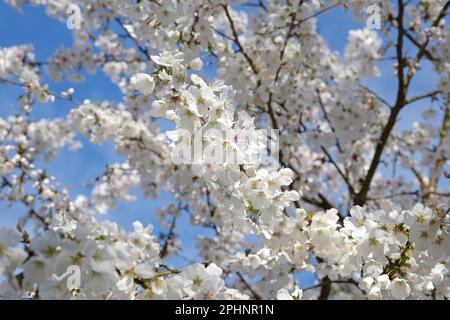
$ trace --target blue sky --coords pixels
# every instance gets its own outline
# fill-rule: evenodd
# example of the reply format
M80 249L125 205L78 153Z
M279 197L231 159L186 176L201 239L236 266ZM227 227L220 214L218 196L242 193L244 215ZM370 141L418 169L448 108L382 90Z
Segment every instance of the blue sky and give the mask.
M42 7L25 6L21 14L0 0L0 47L22 44L33 44L37 59L43 61L62 45L70 47L72 40L71 34L63 22L47 17ZM79 194L88 194L90 190L82 187L84 183L91 181L103 171L106 165L124 160L114 154L113 144L92 145L85 139L81 139L84 147L75 153L65 149L50 163L44 164L50 175L55 175L62 185L68 187L72 196ZM161 229L155 217L156 208L165 206L170 195L163 194L156 200L145 200L139 191L135 191L139 201L120 203L114 211L101 219L106 218L117 222L125 229L130 230L133 221L140 220L145 224L150 223L155 226L155 232ZM328 42L332 49L342 53L346 43L349 30L362 27L362 23L356 23L350 13L345 13L341 10L333 10L319 18L319 32ZM53 92L62 91L73 86L76 90L77 99L101 100L105 99L121 101L121 94L115 85L99 71L96 75L88 77L86 82L75 85L67 82L52 83L50 87ZM189 218L185 215L178 224L183 230L179 227L175 230L181 234L186 256L195 258L195 236L200 232L199 228L187 227ZM21 90L1 85L0 90L0 116L5 117L18 112L15 100ZM34 118L64 117L72 106L62 101L57 101L52 104L36 106L33 114ZM391 103L395 97L395 79L391 76L370 80L371 87ZM18 216L24 213L23 207L17 206L10 207L0 202L0 225L14 227ZM435 85L437 80L429 65L424 65L426 75L421 77L422 81L413 83L411 94L416 94L426 92ZM402 113L400 127L408 128L419 115L419 110L424 110L422 106L414 105L410 112ZM383 74L391 74L391 60L380 64L380 68ZM171 262L175 265L185 264L178 258L173 258ZM304 285L312 281L312 277L301 277ZM208 69L208 75L214 74L214 70Z

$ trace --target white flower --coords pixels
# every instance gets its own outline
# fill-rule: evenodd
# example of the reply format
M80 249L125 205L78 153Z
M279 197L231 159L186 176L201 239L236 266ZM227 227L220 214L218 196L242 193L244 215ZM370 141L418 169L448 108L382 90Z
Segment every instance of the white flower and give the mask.
M406 280L400 278L396 278L388 285L387 289L390 290L391 294L395 299L399 299L402 300L406 298L410 295L411 289L409 285Z
M441 284L444 279L445 275L448 273L448 269L447 268L444 264L438 263L437 265L432 268L431 273L432 280L434 285L438 285Z
M380 288L376 286L373 286L368 293L368 296L369 300L378 300L382 299L382 296Z
M378 287L382 290L387 290L388 286L389 286L390 282L389 276L385 274L383 274L377 278L377 282L376 286Z
M262 262L259 256L255 254L249 254L248 256L248 260L252 268L253 269L257 269L262 263Z
M220 277L223 271L213 263L205 268L202 264L197 264L189 266L184 270L182 276L191 281L191 283L187 292L191 296L195 299L214 299L214 298L224 286L224 281Z
M31 287L33 283L44 283L50 279L51 273L51 263L50 265L51 260L46 259L43 257L37 256L33 256L25 262L23 266L24 274L24 280L26 284Z
M152 61L157 64L162 66L171 67L179 65L183 60L183 56L184 56L182 52L170 53L172 52L162 52L159 56L153 55L151 57Z
M0 275L6 270L10 268L13 268L18 265L24 261L26 257L26 253L17 246L20 239L20 235L17 231L0 227Z
M301 289L296 289L291 293L289 293L289 291L283 288L281 289L279 289L277 293L277 300L299 300L302 298L303 292Z
M152 76L149 75L144 73L141 73L137 74L131 78L130 82L134 89L139 91L142 94L147 96L152 94L155 87L155 82Z
M386 0L349 0L349 7L359 10L375 3L380 6L382 23L388 23L393 32L384 33L363 29L350 31L343 55L333 51L318 31L316 18L297 24L306 17L316 17L325 1L274 1L264 10L247 10L231 3L217 6L220 1L106 1L108 12L96 1L81 1L90 13L83 16L83 30L74 31L74 46L57 50L52 56L35 59L31 46L0 47L0 87L17 95L17 110L5 108L0 121L0 199L14 210L18 206L24 209L15 230L0 228L0 298L103 299L243 299L259 296L264 299L301 299L303 292L295 283L305 270L334 283L328 298L409 299L450 299L450 220L447 210L447 182L443 176L450 155L446 122L448 109L440 108L450 91L450 30L436 0L423 0L421 5L405 6L406 24L418 43L429 43L429 50L413 64L394 63L394 76L407 73L412 85L402 98L413 97L418 78L424 60L432 60L437 80L418 97L433 110L417 114L409 129L399 123L395 130L386 130L386 123L403 122L404 114L392 113L387 103L374 91L368 78L379 75L378 65L397 43L398 25L387 20L402 14ZM106 144L124 164L103 166L103 155L96 161L79 161L77 171L94 179L83 185L82 195L72 200L73 187L66 187L42 165L68 146L75 150L80 133L92 144ZM143 197L161 197L169 205L155 213L162 230L152 235L152 227L136 222L121 229L118 224L95 216L112 210L121 200L138 201ZM77 82L100 69L124 96L105 96L103 101L79 103L78 91L63 89L44 80ZM209 230L196 238L197 256L186 255L198 263L174 266L169 255L192 246L182 245L188 224ZM53 116L52 110L33 110L56 99L71 110L57 119L39 119ZM66 1L33 1L45 7L50 16L60 17ZM68 270L79 270L79 277L58 281ZM307 298L317 298L321 289L318 285L307 291ZM418 203L408 211L416 200L433 203L432 208ZM31 1L9 0L16 7ZM119 28L104 28L115 21ZM195 71L208 64L202 75ZM97 161L102 168L91 172ZM435 27L429 28L434 20L441 19ZM239 45L230 40L238 35ZM134 211L146 208L124 207ZM347 284L356 280L359 287Z
M202 60L200 58L196 58L189 63L189 68L193 70L200 70L202 68L203 64Z
M366 277L364 278L363 278L359 285L360 288L365 291L369 291L374 283L374 279L371 277Z

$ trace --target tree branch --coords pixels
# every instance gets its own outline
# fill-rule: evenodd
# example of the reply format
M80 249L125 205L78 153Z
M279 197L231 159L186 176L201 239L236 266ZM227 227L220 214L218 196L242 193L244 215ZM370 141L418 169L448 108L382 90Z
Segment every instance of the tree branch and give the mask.
M255 300L261 300L262 298L260 294L255 291L245 279L242 274L238 271L236 273L240 280L244 285L251 293L253 296Z
M410 98L405 101L405 105L410 104L417 101L424 99L430 98L432 99L436 99L436 96L442 92L438 90L436 90L434 91L420 95L415 96Z
M249 64L252 70L255 74L259 74L259 70L253 60L249 57L241 43L238 36L235 26L234 22L230 14L228 7L229 6L225 4L221 4L221 5L224 10L227 19L229 23L232 34L233 35L234 43L238 46L239 50L243 55Z
M340 168L329 153L324 146L321 146L322 151L324 152L327 157L329 162L333 164L333 165L344 180L349 190L352 197L355 195L355 191L348 177Z
M396 19L398 23L398 31L396 48L398 68L397 70L398 84L398 88L396 102L390 113L387 123L382 132L378 142L368 171L360 190L353 198L355 205L363 205L366 201L372 180L380 162L381 157L392 131L396 123L397 118L401 110L406 104L406 98L409 85L414 74L414 68L425 54L426 48L430 41L430 37L425 41L420 48L415 59L406 76L404 74L404 70L406 66L406 61L403 55L403 45L405 32L403 23L404 21L404 5L403 0L398 0L399 11ZM444 16L450 4L449 0L444 6L436 19L433 23L432 26L436 27Z

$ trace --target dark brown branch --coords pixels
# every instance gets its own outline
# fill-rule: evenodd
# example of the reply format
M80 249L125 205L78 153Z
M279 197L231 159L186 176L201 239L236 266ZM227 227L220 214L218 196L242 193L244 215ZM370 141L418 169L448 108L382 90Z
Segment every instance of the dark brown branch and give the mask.
M296 26L301 24L309 20L327 12L328 11L340 5L342 1L338 0L337 2L333 4L328 6L321 9L317 12L301 20L297 23L296 22Z
M405 31L405 35L416 47L420 49L422 46L406 29ZM430 61L435 62L437 61L437 59L433 57L433 56L427 49L425 52L425 55Z
M410 104L420 100L429 98L434 99L436 99L436 96L442 92L438 90L436 90L431 92L415 96L410 98L405 101L405 105L408 104Z
M230 14L228 7L228 5L222 4L221 5L223 8L228 21L230 26L231 31L233 36L234 42L237 46L239 48L239 52L242 54L249 64L252 70L255 74L259 74L259 70L253 60L249 57L241 43L238 36L235 26L234 22Z
M403 55L403 44L405 33L403 22L404 16L404 4L402 0L398 0L399 11L397 19L398 27L398 32L396 48L398 68L397 72L398 82L398 88L396 102L390 113L388 121L382 132L376 147L370 166L359 193L357 193L353 199L355 205L362 205L366 202L368 193L372 180L380 162L382 154L393 129L396 123L397 118L400 112L407 102L406 97L409 85L415 73L414 68L425 54L427 46L432 38L428 38L420 47L416 57L406 76L404 74L404 70L406 66L406 61ZM436 27L444 16L446 11L450 5L450 0L444 6L436 19L431 26Z
M338 165L334 160L330 154L324 146L321 146L322 151L324 152L327 157L329 162L333 164L339 174L344 180L347 186L352 197L355 195L355 191L350 181L348 176L342 171Z
M124 25L122 21L118 18L115 19L115 20L126 34L134 43L135 45L142 54L149 60L150 60L150 55L147 49L142 46L135 37L132 36L128 30Z
M262 299L261 295L256 292L245 279L242 274L238 271L236 273L240 280L244 285L251 293L253 296L255 300L260 300Z
M392 107L389 102L388 102L384 99L381 96L371 89L361 84L360 87L368 92L374 96L375 96L375 98L387 106L387 107L392 108Z
M419 47L419 50L416 56L416 57L412 63L412 67L409 68L408 73L406 77L406 82L405 86L407 87L410 83L411 80L414 75L415 71L414 71L416 64L417 66L422 58L422 57L426 55L427 47L429 43L431 40L431 36L428 36L426 41ZM447 2L443 7L438 15L436 19L432 24L431 27L437 27L442 19L445 17L447 9L448 9L450 5L450 1L447 1ZM404 33L403 26L404 25L401 25L401 29L403 30L402 34Z
M162 248L160 252L160 257L163 258L167 256L169 247L169 244L172 239L174 234L174 230L176 225L176 217L174 214L172 222L169 229L168 233L163 244Z
M331 280L327 283L334 284L351 284L355 286L359 289L358 284L355 280L351 279L347 279L349 280L337 280L331 281ZM323 287L326 284L324 283L319 283L319 284L308 287L301 289L304 291L306 291L314 289Z

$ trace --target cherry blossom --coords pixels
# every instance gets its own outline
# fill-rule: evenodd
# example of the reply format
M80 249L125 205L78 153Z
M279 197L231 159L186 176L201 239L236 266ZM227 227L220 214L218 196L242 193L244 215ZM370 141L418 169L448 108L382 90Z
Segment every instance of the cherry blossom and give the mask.
M247 3L240 1L215 1L7 0L17 9L28 3L46 8L47 15L65 22L68 5L79 5L84 18L79 29L72 30L73 45L59 48L46 61L38 61L31 45L23 44L0 48L0 85L20 90L16 113L0 118L0 199L7 204L20 206L23 213L14 228L0 227L0 299L281 299L450 299L450 255L449 202L450 128L449 29L445 22L450 4L427 0L390 2L362 0L346 1L262 1ZM84 147L81 142L95 145L110 143L121 160L112 161L86 185L88 192L79 196L46 170L54 157L67 148L74 152ZM343 55L333 50L317 26L330 10L346 10L349 19L364 20L364 11L371 4L380 6L382 30L350 29ZM130 228L109 220L108 214L120 204L137 200L134 191L139 189L146 198L157 199L163 192L172 195L166 206L152 212L167 233L136 220ZM96 100L78 95L77 84L96 72L104 73L120 91L122 100ZM181 219L188 220L199 233L195 242L198 256L185 258ZM67 105L67 114L58 118L35 119L32 112L37 108L52 108L59 104ZM388 79L395 95L387 99L378 91L373 78ZM426 69L430 65L437 81L430 91L412 90L416 82L428 84ZM415 108L420 110L412 123L399 124L403 115ZM54 90L54 83L65 80L74 84L60 92ZM311 286L303 283L302 273L314 273L316 280ZM183 257L185 265L172 265L170 257ZM381 65L387 63L393 72L387 75Z

